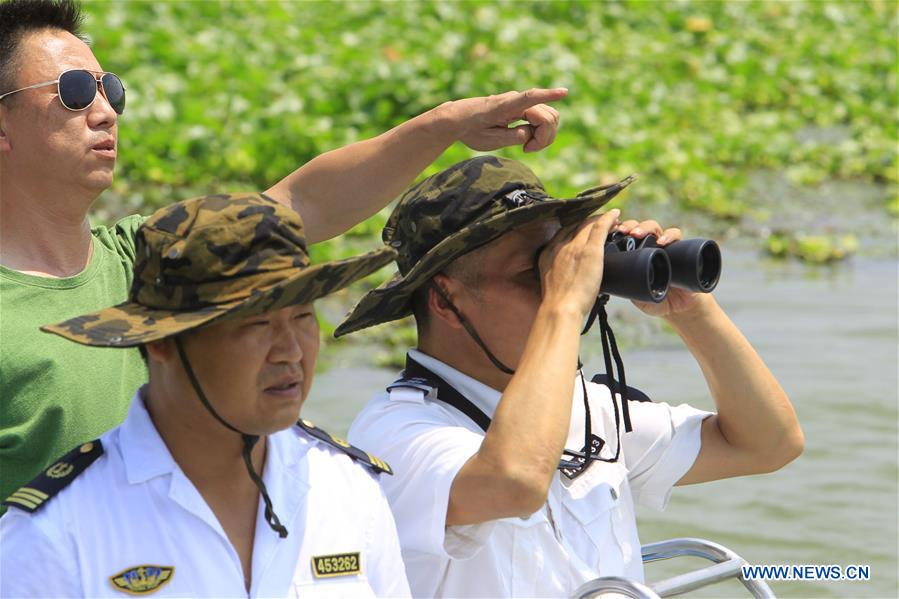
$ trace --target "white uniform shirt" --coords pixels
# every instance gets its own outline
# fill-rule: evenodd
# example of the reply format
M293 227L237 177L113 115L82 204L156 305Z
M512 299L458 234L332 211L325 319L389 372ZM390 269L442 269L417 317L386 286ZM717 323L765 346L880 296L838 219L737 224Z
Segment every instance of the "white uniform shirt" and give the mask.
M375 477L346 455L295 427L269 436L263 477L275 511L290 533L283 540L267 525L260 497L254 540L251 589L247 594L239 557L211 509L174 460L152 422L137 391L126 421L100 438L105 453L33 514L11 507L0 521L0 594L4 597L127 597L126 592L116 588L110 578L143 565L172 568L168 581L151 594L155 597L336 597L409 596L393 519ZM360 563L351 562L352 556L319 562L323 570L362 568L360 573L323 578L313 576L312 558L357 553Z
M629 402L633 431L627 434L621 426L622 450L618 463L595 462L573 481L556 472L544 507L527 518L507 518L474 525L445 527L450 488L455 475L480 446L485 434L464 414L443 402L426 399L424 392L403 388L377 396L364 408L351 427L348 439L389 462L396 474L381 479L396 520L410 587L415 597L482 597L569 596L580 585L599 576L620 576L643 581L643 569L633 500L660 510L665 508L673 485L691 468L700 448L700 422L710 414L685 405L673 407L663 403ZM409 355L453 386L486 414L492 416L502 394L414 349ZM588 383L593 433L606 441L600 457L613 457L617 441L611 394L606 386ZM583 391L577 383L567 447L581 451L584 443Z

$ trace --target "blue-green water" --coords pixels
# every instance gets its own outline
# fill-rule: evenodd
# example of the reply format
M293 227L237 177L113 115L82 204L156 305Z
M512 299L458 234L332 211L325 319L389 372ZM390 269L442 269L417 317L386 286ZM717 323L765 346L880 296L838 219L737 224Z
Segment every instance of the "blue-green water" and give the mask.
M705 537L726 545L754 564L870 564L870 582L769 582L778 596L825 597L896 597L899 494L897 400L899 352L897 336L897 261L859 259L834 267L817 267L769 261L749 252L725 252L725 271L715 296L777 376L794 403L806 436L805 454L780 472L676 489L667 512L638 511L642 542L681 536ZM658 399L713 408L698 367L676 337L651 327L638 331L641 347L624 351L628 381ZM331 347L333 368L319 374L303 414L335 433L343 433L360 407L395 377L395 372L365 367L365 353ZM702 564L691 559L649 564L646 575L651 582ZM749 596L737 582L727 582L696 592L693 596L716 597ZM624 302L617 299L612 318L633 323L641 318ZM586 351L587 373L603 370L599 351ZM591 336L585 343L598 343L598 336Z

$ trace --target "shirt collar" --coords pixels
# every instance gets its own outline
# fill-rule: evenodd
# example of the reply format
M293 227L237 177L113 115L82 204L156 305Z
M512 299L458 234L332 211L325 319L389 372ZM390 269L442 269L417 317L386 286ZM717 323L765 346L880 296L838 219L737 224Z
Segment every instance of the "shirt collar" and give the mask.
M502 396L500 392L464 374L443 362L416 349L409 349L409 356L442 378L481 410L492 420L499 402ZM583 392L580 382L576 380L573 401L572 415L565 447L580 448L583 444L585 413L583 409ZM601 390L598 403L591 400L591 409L597 413L592 420L595 428L592 433L605 437L610 429L614 435L614 424L606 425L607 422L615 423L611 411L611 405L607 388L587 383Z
M296 426L288 430L280 431L267 436L267 447L265 467L261 474L271 501L273 510L288 530L288 541L293 536L294 544L303 537L303 531L297 516L301 508L305 504L310 487L309 483L308 464L299 464L306 459L309 449L314 442L300 435ZM266 588L262 581L272 576L266 575L267 569L272 562L279 547L283 545L282 540L267 524L265 514L265 505L260 496L254 537L252 589L256 589L250 596L261 596L260 589Z
M137 390L131 401L129 412L120 429L120 444L129 484L141 483L158 476L170 473L177 469L176 463L153 423L144 403L143 395L146 385Z
M492 419L501 398L500 392L461 372L439 360L415 349L410 349L408 353L412 358L442 378L489 417Z
M120 444L129 483L134 484L144 482L152 478L171 473L179 468L151 419L144 402L145 385L138 389L132 399L128 414L120 429ZM268 441L265 472L278 471L283 467L289 469L306 456L311 442L291 430L289 434L279 436L275 434L268 436ZM262 476L268 486L271 482ZM275 461L279 464L270 467Z

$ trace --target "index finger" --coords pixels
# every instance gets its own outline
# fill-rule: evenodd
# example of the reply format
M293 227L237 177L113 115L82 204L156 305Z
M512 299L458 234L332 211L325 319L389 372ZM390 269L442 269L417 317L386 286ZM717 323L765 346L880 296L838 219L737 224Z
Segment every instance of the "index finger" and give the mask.
M537 261L541 271L545 270L544 265L553 258L562 246L579 237L586 243L595 243L595 237L600 235L603 241L607 238L610 230L618 221L620 214L620 209L614 209L608 212L592 215L584 220L566 225L559 229L546 245L542 248L537 257Z
M613 209L601 214L600 214L598 219L591 228L590 235L591 241L596 236L600 236L603 241L607 238L612 229L619 223L620 209Z
M572 237L584 236L589 243L595 242L595 237L601 237L602 241L606 239L610 231L618 221L620 214L620 209L613 209L606 212L592 215L584 221L570 225L573 230Z
M584 221L580 221L568 224L561 227L541 250L538 256L538 261L542 262L550 258L563 245L572 239L599 219L601 215L593 215Z
M523 92L519 92L517 95L512 97L509 103L509 107L519 111L523 111L530 107L540 104L550 102L561 100L567 96L568 92L567 88L560 87L551 89L533 88Z

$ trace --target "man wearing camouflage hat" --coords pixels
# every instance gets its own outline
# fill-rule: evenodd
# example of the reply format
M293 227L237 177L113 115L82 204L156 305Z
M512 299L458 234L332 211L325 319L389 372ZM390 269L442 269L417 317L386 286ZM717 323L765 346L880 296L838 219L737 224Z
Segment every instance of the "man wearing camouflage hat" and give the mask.
M587 218L633 180L585 191L569 201L551 198L535 175L518 162L485 156L462 162L419 183L404 194L383 231L384 242L398 251L398 275L364 297L336 332L337 336L414 313L419 333L418 347L408 352L404 376L366 406L351 427L349 438L388 460L399 474L381 481L394 512L411 590L418 597L570 596L581 584L600 576L621 576L641 581L643 574L633 503L637 501L662 510L674 485L774 470L796 457L802 448L802 434L789 400L759 357L710 296L672 289L663 303L638 307L666 319L680 335L703 369L718 411L717 415L684 405L628 401L602 384L587 383L578 367L579 332L597 299L603 271L603 248L618 211ZM682 238L679 229L664 230L654 221L624 221L617 230L640 238L653 232L662 246Z
M109 226L91 226L88 217L91 206L112 183L117 159L125 149L118 135L131 89L114 73L106 72L81 34L81 7L77 0L0 0L0 299L0 336L4 341L0 361L0 500L34 476L58 454L122 422L129 408L125 402L148 377L138 351L91 350L39 333L38 327L125 300L131 283L135 233L145 216L130 215ZM271 183L266 194L298 211L304 220L310 244L336 236L380 210L456 140L481 151L519 144L527 151L538 151L554 141L560 115L546 103L566 97L566 89L531 89L446 102L378 136L326 152ZM135 89L148 89L140 80L157 78L153 65L141 65L133 73ZM159 103L144 95L144 111ZM291 120L308 118L304 110L286 117ZM180 120L179 134L186 137L188 123ZM298 52L278 43L279 51Z
M87 346L121 348L141 346L148 360L150 382L136 393L124 424L72 450L4 502L10 509L0 521L3 596L101 597L157 592L181 596L306 596L319 591L337 597L408 596L393 519L373 474L391 473L387 464L297 417L310 388L320 338L312 302L385 265L395 253L389 247L348 260L310 265L303 226L296 212L261 194L207 196L174 204L157 212L137 232L134 281L127 302L43 329Z

